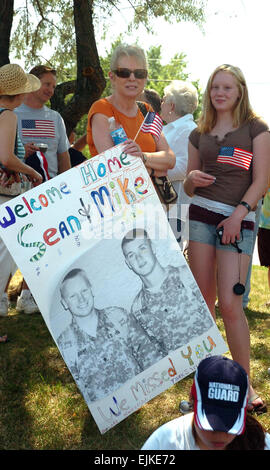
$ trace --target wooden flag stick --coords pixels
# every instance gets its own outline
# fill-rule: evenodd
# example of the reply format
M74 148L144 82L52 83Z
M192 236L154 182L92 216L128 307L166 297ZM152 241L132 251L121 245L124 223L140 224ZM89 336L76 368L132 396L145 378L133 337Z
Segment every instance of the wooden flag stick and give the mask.
M135 137L134 137L133 141L137 141L136 140L141 129L149 113L149 111L148 111L139 129Z

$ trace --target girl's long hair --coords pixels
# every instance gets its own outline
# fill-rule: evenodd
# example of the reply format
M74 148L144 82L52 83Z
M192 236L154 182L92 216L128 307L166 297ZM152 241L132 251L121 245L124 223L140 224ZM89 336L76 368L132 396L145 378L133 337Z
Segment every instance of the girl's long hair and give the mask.
M240 95L233 110L233 126L236 128L251 120L257 116L252 109L249 100L247 85L242 71L237 67L228 64L224 64L217 67L211 75L208 81L204 95L202 112L198 121L198 129L201 134L209 133L215 126L217 118L217 113L211 101L210 94L213 80L217 73L221 71L223 72L230 73L236 80Z
M246 420L246 425L244 433L235 437L235 438L226 448L226 450L264 450L265 444L265 432L262 426L254 417L247 413Z

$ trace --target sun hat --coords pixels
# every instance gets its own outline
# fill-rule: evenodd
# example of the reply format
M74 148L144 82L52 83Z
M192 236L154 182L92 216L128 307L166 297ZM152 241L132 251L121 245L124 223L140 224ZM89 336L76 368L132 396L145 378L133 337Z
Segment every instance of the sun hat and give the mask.
M17 64L6 64L0 68L0 95L17 95L23 93L27 93L35 91L39 89L41 85L40 80L35 76L31 74L26 74L22 68Z
M202 360L199 365L196 371L191 391L194 401L194 416L195 424L201 429L209 431L219 431L239 435L243 433L245 428L246 412L248 397L248 377L245 371L237 362L222 356L212 356Z

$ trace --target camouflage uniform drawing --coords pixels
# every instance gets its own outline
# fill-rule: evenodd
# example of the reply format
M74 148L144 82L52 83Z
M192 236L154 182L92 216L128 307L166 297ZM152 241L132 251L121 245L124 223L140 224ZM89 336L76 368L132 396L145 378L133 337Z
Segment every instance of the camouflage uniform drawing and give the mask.
M122 249L127 266L142 280L142 287L133 302L129 319L129 341L131 345L133 354L143 370L147 368L176 349L187 344L192 339L204 333L214 324L197 287L193 283L189 284L191 276L187 274L188 268L184 266L177 268L172 266L162 267L154 252L154 248L145 229L137 228L127 233L122 240ZM182 279L188 280L184 286Z
M127 340L127 313L123 308L111 307L101 310L96 309L94 305L94 298L91 285L85 272L81 269L75 268L66 275L60 286L61 302L65 310L69 311L72 317L71 322L59 336L57 342L64 359L86 400L95 401L116 390L140 371L136 361L132 356Z
M71 372L86 400L94 401L103 398L108 394L116 390L140 371L136 361L132 356L122 329L126 326L127 316L125 311L117 307L111 307L103 310L95 310L98 319L96 337L91 336L80 328L73 319L70 325L59 337L57 341L64 358Z
M184 286L181 280L180 272L178 268L169 265L165 270L167 275L157 292L147 289L143 286L135 298L133 302L131 310L132 314L129 320L129 328L130 342L132 346L133 355L144 370L158 360L180 347L187 344L194 338L206 332L213 324L211 317L206 314L206 308L202 300L199 299L196 291L192 291ZM149 342L142 340L141 329L147 335Z

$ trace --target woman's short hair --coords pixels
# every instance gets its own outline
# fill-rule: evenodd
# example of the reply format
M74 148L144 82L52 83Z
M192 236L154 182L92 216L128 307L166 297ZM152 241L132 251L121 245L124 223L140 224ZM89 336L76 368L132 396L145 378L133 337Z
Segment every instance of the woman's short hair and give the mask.
M243 74L239 67L228 64L224 64L217 67L211 75L208 81L206 89L204 94L202 112L198 122L198 130L202 133L207 133L212 130L216 123L217 113L212 103L210 95L213 81L218 72L223 72L230 73L235 78L240 95L233 110L233 123L234 127L238 127L254 118L256 115L252 109L249 100L247 85Z
M112 54L110 62L110 67L111 71L117 69L118 65L119 58L123 56L130 57L128 56L134 57L142 64L143 68L147 69L147 62L145 54L143 49L136 45L132 45L120 44L120 45L116 47Z
M198 95L197 90L193 84L186 82L178 80L173 80L164 90L164 96L167 102L175 104L175 113L179 116L183 116L187 114L193 114L198 106Z

